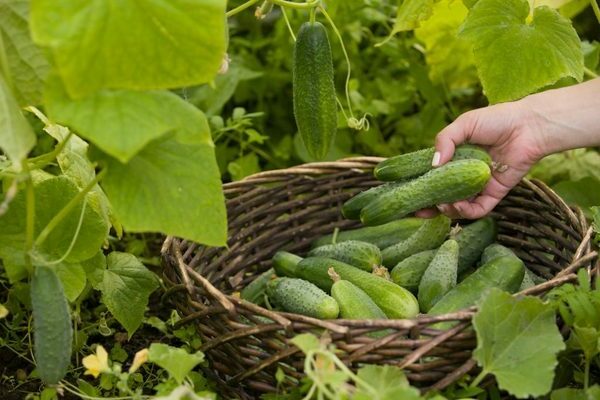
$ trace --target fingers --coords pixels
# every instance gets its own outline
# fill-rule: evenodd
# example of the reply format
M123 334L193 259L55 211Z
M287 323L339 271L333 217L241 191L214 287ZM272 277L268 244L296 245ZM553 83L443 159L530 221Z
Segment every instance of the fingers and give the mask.
M437 209L433 208L426 208L428 209L423 209L416 212L415 214L417 217L424 218L432 218L439 214L439 212Z
M473 118L471 113L466 113L459 117L452 123L447 126L437 135L435 143L436 152L432 161L432 166L436 167L444 164L452 159L456 146L457 146L468 141L472 134L472 129L469 127L473 125L471 121Z

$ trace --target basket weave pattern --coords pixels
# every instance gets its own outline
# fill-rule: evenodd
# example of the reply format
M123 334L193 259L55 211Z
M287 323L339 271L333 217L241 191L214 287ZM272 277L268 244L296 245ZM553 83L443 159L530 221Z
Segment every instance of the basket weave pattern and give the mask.
M358 222L343 219L339 210L343 202L358 192L379 183L372 176L372 169L381 158L361 157L332 162L307 164L288 169L264 172L224 186L227 202L229 225L228 248L210 248L172 237L167 238L163 246L164 277L169 287L166 296L175 303L183 317L180 323L195 323L203 341L202 349L212 365L207 371L217 382L223 395L242 398L256 398L259 393L276 391L275 372L279 366L286 374L286 384L295 385L302 376L303 354L287 341L297 334L308 332L319 334L325 331L339 350L342 361L355 368L360 363L392 364L405 368L410 381L424 389L441 389L456 381L476 366L470 355L475 345L475 333L469 328L473 309L436 317L422 316L409 320L319 320L295 314L271 311L240 299L236 293L269 267L272 254L281 249L302 255L309 249L311 241L338 228L344 229L358 226ZM493 210L499 226L498 242L514 250L533 272L550 280L523 292L527 294L541 294L556 286L575 279L575 271L581 267L590 268L596 256L590 247L591 232L581 211L567 206L554 192L541 182L524 180ZM441 321L459 321L452 329L442 331L431 327ZM376 339L365 334L385 328L393 330L389 335Z

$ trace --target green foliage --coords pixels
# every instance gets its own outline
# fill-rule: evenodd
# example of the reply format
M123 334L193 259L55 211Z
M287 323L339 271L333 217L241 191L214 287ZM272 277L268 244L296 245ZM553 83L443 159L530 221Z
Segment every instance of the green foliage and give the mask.
M102 293L102 300L109 310L128 332L130 336L136 331L142 321L148 300L149 295L159 286L154 274L147 270L143 264L132 255L127 253L111 252L107 258L107 267L104 271L102 281L96 286Z
M518 99L539 89L554 83L563 77L573 77L579 81L583 80L583 54L580 41L575 30L567 19L561 16L558 12L547 7L535 7L531 15L529 6L526 0L479 0L470 11L461 29L460 35L472 42L475 60L484 91L491 103Z
M403 0L398 7L393 29L390 35L390 37L400 32L412 30L420 26L420 22L427 20L432 14L434 5L438 0Z
M565 348L561 335L556 325L553 308L534 297L514 298L509 294L493 288L480 305L479 311L472 320L477 334L477 347L472 355L483 369L476 382L491 372L496 377L499 387L520 398L543 395L550 391L557 362L557 353Z
M381 366L379 365L366 365L358 370L357 374L358 382L356 391L352 400L392 400L396 399L411 400L418 400L422 399L418 389L411 387L403 371L396 367L388 365ZM372 389L376 389L374 394Z
M180 348L177 348L160 343L153 343L150 347L148 357L149 361L155 363L166 370L172 378L174 378L179 384L183 383L185 377L189 374L191 370L199 364L204 361L204 353L198 352L191 354Z
M0 147L9 158L17 163L24 159L35 143L35 134L21 112L18 104L7 82L7 77L0 73ZM0 62L3 55L0 52Z

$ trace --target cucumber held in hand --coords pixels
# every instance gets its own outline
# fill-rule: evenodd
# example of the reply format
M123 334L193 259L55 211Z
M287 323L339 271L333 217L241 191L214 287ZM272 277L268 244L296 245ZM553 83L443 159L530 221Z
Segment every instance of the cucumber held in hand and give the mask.
M339 311L339 307L336 301L312 283L302 279L283 277L285 278L276 278L268 282L266 291L268 296L271 301L282 308L286 311L321 319L332 319L337 318Z
M459 255L459 244L454 240L450 239L443 243L438 250L433 259L425 271L419 285L418 294L419 305L422 312L426 312L432 308L441 298L457 284L457 271Z
M460 273L475 265L480 258L484 250L496 240L497 234L497 223L492 217L485 217L463 227L460 227L458 233L452 236L457 242L460 248L458 266L458 272Z
M406 258L398 263L391 271L390 276L393 282L411 291L416 293L423 274L435 256L437 249L433 249L420 252Z
M351 198L342 205L342 212L343 216L348 219L360 219L360 212L367 204L376 199L379 194L396 187L400 187L407 182L394 182L377 186L361 192Z
M334 81L334 72L331 51L326 29L320 22L306 22L301 26L297 36L294 51L293 74L293 99L294 113L298 130L308 152L312 157L323 159L327 154L334 139L337 127L337 108Z
M490 168L485 162L473 159L452 161L440 167L436 168L398 188L391 189L381 194L361 211L361 221L366 225L379 225L405 216L410 213L421 209L439 204L450 203L468 198L477 194L484 188L491 176Z
M433 169L432 164L435 148L429 148L389 158L381 162L375 167L374 172L375 177L379 180L388 181L404 180L420 176ZM477 159L482 161L491 166L492 161L490 156L485 150L478 146L465 144L457 147L452 160L473 159Z
M423 223L424 219L411 217L390 222L382 225L370 227L363 227L351 230L344 231L340 231L335 238L335 243L338 243L350 240L355 240L362 241L374 244L381 249L383 249L409 237L420 228ZM313 248L334 243L334 235L330 234L322 237L313 242L311 246Z
M418 302L412 293L390 281L339 261L327 258L319 257L307 257L298 264L298 273L300 277L313 283L324 290L330 290L333 283L331 278L328 273L329 268L334 268L335 272L343 279L351 282L365 292L382 310L389 318L411 318L417 315L419 311L418 306Z
M391 267L408 257L414 254L439 247L444 241L450 230L451 219L441 214L433 218L425 219L422 226L412 235L408 238L392 246L388 247L382 251L383 266Z
M340 243L322 246L312 250L307 255L311 257L322 257L331 258L340 261L369 272L373 271L373 267L381 264L382 260L381 252L377 246L373 244L365 242L351 240Z

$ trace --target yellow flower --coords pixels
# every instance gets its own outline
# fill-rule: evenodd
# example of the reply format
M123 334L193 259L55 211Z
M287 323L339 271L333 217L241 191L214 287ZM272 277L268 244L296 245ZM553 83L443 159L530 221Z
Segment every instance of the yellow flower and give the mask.
M149 352L147 348L144 348L136 353L134 357L133 363L129 369L129 373L134 373L141 365L147 361L148 361L148 356Z
M96 349L96 354L92 354L87 356L82 359L82 362L86 370L84 374L91 375L96 378L103 372L109 372L110 370L108 363L108 355L105 349L99 344Z
M9 311L6 307L1 304L0 305L0 319L2 319L6 317L9 313Z

